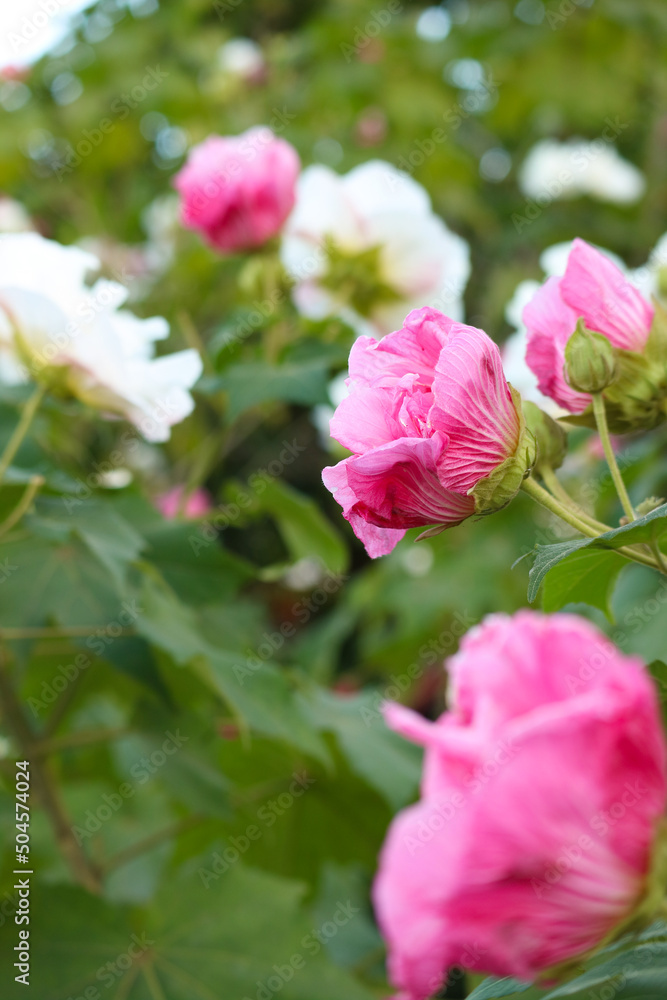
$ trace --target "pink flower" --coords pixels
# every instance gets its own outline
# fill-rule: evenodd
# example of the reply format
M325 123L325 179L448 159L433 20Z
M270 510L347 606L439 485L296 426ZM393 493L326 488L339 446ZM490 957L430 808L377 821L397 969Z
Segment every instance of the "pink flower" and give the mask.
M281 229L295 202L295 186L300 167L298 154L288 142L275 136L267 127L256 127L236 137L211 136L192 149L185 165L174 179L174 185L182 196L181 216L184 226L200 231L210 245L223 253L242 251L261 246Z
M410 312L402 329L380 340L361 336L353 345L349 361L348 395L338 407L331 422L331 434L354 455L323 471L323 481L343 508L343 513L372 558L389 553L410 527L433 525L446 527L460 523L476 511L475 487L518 451L523 435L523 422L503 373L499 349L482 330L453 321L431 307Z
M188 496L182 515L187 519L194 519L203 516L211 510L211 497L204 489L197 489ZM155 499L155 504L165 519L175 519L179 514L179 509L184 487L179 484Z
M537 377L539 390L571 413L581 413L591 404L591 396L572 389L566 382L563 372L565 344L574 332L579 318L583 319L587 328L603 335L617 348L641 353L649 336L654 310L614 263L607 256L580 239L575 239L569 256L565 273L562 277L550 277L523 310L523 321L528 330L527 364Z
M644 893L656 828L666 806L665 744L656 694L648 674L638 658L625 656L590 624L572 615L547 616L522 610L512 618L495 614L465 636L458 653L450 661L450 710L433 723L398 705L386 706L386 720L397 731L426 747L421 801L395 817L383 849L373 895L377 914L389 947L390 978L408 1000L422 1000L437 990L452 965L531 981L542 971L591 949L632 912Z

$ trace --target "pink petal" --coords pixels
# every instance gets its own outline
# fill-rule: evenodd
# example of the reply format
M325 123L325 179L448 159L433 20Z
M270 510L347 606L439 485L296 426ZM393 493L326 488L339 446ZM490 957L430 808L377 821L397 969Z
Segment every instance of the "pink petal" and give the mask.
M356 536L364 545L368 554L372 558L377 558L389 554L405 535L405 529L382 528L368 522L354 510L357 500L356 496L349 486L347 478L347 464L350 460L346 459L334 466L325 468L321 474L325 485L343 509L343 514L350 524Z
M654 316L654 310L614 263L605 255L581 239L576 239L569 256L566 271L561 283L561 293L564 300L578 316L582 316L588 328L606 336L616 348L640 352L646 343Z
M483 331L461 324L453 324L449 339L438 360L433 388L437 411L432 414L432 423L449 436L449 446L439 466L439 475L444 486L465 494L516 450L519 433L519 421L503 371L499 349Z
M446 344L454 322L435 309L427 307L410 312L401 330L389 334L378 341L370 337L359 337L352 348L349 361L350 381L352 385L377 385L390 386L407 374L417 374L422 385L430 387L433 380L435 367L442 348Z
M433 437L425 439L402 438L347 460L348 484L358 499L355 510L372 523L382 527L407 528L439 524L455 525L474 513L474 501L468 497L444 488L438 478L437 464L446 447L447 438L437 432Z
M579 317L575 310L564 302L561 293L561 278L553 277L547 280L523 310L523 321L528 330L526 362L538 379L538 389L573 414L583 412L591 402L590 396L576 391L566 383L563 372L565 346L575 329Z
M392 389L359 387L340 402L330 422L330 432L332 437L351 451L358 454L404 436L396 415L401 403Z

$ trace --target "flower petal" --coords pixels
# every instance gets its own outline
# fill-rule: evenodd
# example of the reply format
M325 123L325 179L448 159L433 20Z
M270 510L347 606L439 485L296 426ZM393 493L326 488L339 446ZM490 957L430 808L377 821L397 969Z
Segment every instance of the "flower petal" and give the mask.
M498 347L483 331L463 324L455 324L451 329L449 339L438 360L433 388L436 408L432 416L432 423L449 437L449 445L439 465L439 473L443 486L465 494L516 451L519 437L520 423L503 370Z
M605 255L581 239L575 239L561 286L561 294L564 300L578 315L583 317L588 328L606 336L616 348L640 352L646 343L653 319L654 310L614 263Z
M538 379L538 389L572 414L583 412L591 402L590 397L571 388L565 380L563 372L565 346L576 327L578 315L563 299L561 293L561 278L551 277L542 286L523 310L523 320L528 330L526 362Z

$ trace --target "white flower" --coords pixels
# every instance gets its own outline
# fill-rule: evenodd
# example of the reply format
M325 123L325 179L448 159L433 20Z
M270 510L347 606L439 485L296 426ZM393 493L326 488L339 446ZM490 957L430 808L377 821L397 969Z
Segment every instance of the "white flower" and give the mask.
M150 442L168 440L171 426L185 418L194 408L189 391L202 372L202 363L197 351L189 350L154 358L155 341L168 337L168 324L161 316L143 320L120 308L127 298L127 289L115 282L99 279L92 285L85 284L87 275L100 269L97 258L78 247L66 247L33 233L0 235L0 380L7 382L25 381L30 376L49 381L109 416L128 418Z
M667 232L660 238L651 252L647 262L643 267L629 272L628 276L649 302L653 296L664 299L667 294Z
M281 249L282 262L295 285L292 296L301 314L317 320L334 314L344 318L358 331L382 335L400 328L409 310L430 305L456 319L463 319L462 295L470 273L469 247L465 240L450 231L433 212L428 194L417 182L387 162L370 161L341 176L325 166L315 165L304 170L297 184L297 203L285 226ZM362 265L353 259L366 253L366 267L375 266L367 299L362 306L355 294L355 281ZM350 280L332 288L340 263L349 260ZM376 261L369 253L376 250Z
M33 225L30 216L24 207L17 201L12 198L5 196L0 196L0 233L11 233L33 231Z
M564 143L549 139L538 142L528 154L520 170L519 185L526 196L543 204L559 199L588 195L597 199L622 204L632 203L641 197L646 187L645 178L639 169L621 157L613 145L602 137L591 142L584 140L572 139Z
M223 44L218 51L217 59L219 67L224 73L250 83L261 80L266 68L265 58L261 47L251 39L243 38L234 38Z
M66 35L70 28L70 23L76 14L92 4L95 0L29 0L5 0L0 6L0 70L7 67L15 68L28 66L36 61L56 46Z

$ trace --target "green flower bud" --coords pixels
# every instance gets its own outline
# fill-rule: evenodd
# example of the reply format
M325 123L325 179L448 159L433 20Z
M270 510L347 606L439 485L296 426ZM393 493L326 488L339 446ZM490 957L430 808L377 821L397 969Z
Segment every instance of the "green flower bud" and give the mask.
M616 360L613 346L607 338L586 328L582 320L579 320L576 330L569 339L565 348L565 357L564 374L567 382L575 390L586 393L599 393L609 386L614 379L616 371Z
M539 470L540 465L546 465L553 469L559 468L562 464L567 451L567 435L564 428L535 404L529 401L523 401L523 412L527 427L534 437L537 444L537 458L534 466Z

